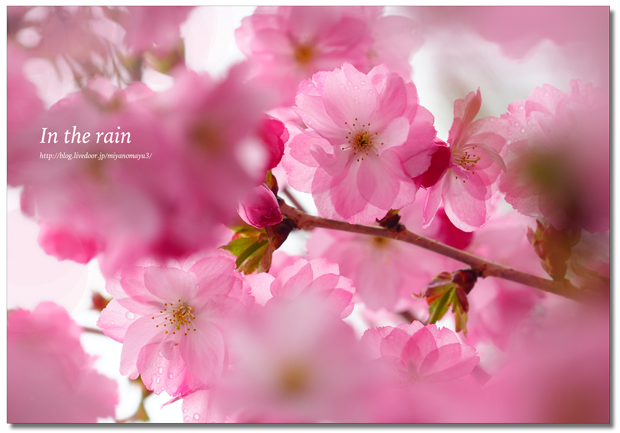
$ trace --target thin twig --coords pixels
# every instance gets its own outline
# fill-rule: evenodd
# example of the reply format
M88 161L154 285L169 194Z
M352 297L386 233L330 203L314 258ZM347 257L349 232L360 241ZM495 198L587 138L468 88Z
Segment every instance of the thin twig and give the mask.
M94 328L86 327L82 327L83 331L86 332L87 332L100 335L105 335L101 330Z
M585 301L590 297L596 297L594 292L581 290L567 280L561 281L555 281L542 278L507 267L425 237L411 232L402 226L401 230L389 230L382 227L353 224L309 215L282 202L280 207L283 215L293 221L298 229L310 229L318 227L393 239L412 244L469 265L478 272L480 277L495 277L519 283L574 300Z
M295 198L287 187L285 187L281 190L285 196L291 201L296 208L305 213L307 213L306 211L300 203Z

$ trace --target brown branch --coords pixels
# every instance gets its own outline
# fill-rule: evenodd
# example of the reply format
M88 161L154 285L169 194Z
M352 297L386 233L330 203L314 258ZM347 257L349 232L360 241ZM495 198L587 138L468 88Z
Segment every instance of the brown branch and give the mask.
M555 281L542 278L507 267L425 237L411 232L403 227L397 230L389 230L382 227L361 225L312 216L281 202L281 210L283 215L293 221L298 229L324 228L393 239L412 244L464 263L470 266L477 271L480 277L495 277L519 283L574 300L585 301L590 297L596 297L594 293L581 290L567 280L561 281Z

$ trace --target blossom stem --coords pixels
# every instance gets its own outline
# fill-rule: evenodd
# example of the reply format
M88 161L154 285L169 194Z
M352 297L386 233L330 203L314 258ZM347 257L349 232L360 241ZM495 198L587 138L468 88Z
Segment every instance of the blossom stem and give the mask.
M305 213L306 213L305 209L303 207L297 200L293 195L290 190L286 187L285 186L282 190L283 194L289 199L296 208Z
M396 230L391 230L377 226L369 226L349 223L320 217L312 216L292 207L281 201L280 206L283 216L293 221L297 229L308 230L315 228L324 228L393 239L412 244L466 264L476 271L480 277L496 277L522 284L578 301L585 301L589 298L596 298L594 292L582 290L575 286L567 280L561 281L555 281L539 277L507 267L472 254L452 247L410 231L401 225Z

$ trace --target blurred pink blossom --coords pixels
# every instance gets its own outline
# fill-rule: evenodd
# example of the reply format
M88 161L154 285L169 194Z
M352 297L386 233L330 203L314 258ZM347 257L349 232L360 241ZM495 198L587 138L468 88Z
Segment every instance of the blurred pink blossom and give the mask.
M407 80L411 75L410 57L420 46L423 40L416 34L416 25L411 19L401 16L382 16L382 7L331 7L258 7L254 14L243 19L241 27L236 30L235 35L240 49L255 65L257 80L279 94L280 105L291 105L300 82L320 71L330 71L346 62L351 64L366 74L372 67L384 63Z
M86 354L80 343L81 329L70 317L64 309L51 302L46 302L38 305L33 311L21 310L9 311L7 326L7 419L8 423L94 423L99 418L114 417L118 398L116 382L100 374L93 368L94 358Z
M123 21L123 25L126 30L124 41L127 46L133 51L138 53L149 50L161 55L164 55L176 48L181 41L180 30L180 26L187 18L193 8L188 6L129 6L127 8L129 13Z
M289 300L301 298L315 298L324 303L325 308L341 318L349 316L354 308L352 300L355 289L350 279L340 276L338 265L323 258L319 258L309 261L300 257L294 259L293 263L280 270L276 277L266 273L260 274L250 274L245 277L258 303L264 305L269 302L286 302L283 300Z
M185 263L169 267L157 266L135 267L122 272L117 278L108 281L106 289L115 297L102 312L97 324L110 338L123 343L120 368L121 374L128 374L133 379L140 375L146 387L158 394L164 390L173 397L209 385L226 370L229 360L226 336L229 325L241 317L253 301L235 269L234 261L225 253L217 252L188 259Z
M481 227L490 217L490 200L496 190L496 182L501 170L505 170L505 165L500 155L506 141L502 136L495 132L498 124L503 124L506 120L489 117L473 121L479 111L482 101L479 88L477 92L470 92L465 99L456 100L454 106L454 119L449 134L448 141L451 157L447 169L439 181L429 188L424 214L425 225L430 224L442 202L446 213L451 222L462 231L471 232ZM418 173L410 173L414 176L419 176ZM431 170L436 170L431 163ZM440 152L440 147L436 152Z
M353 330L331 312L326 310L323 303L317 298L302 297L286 302L268 302L264 309L259 310L238 328L233 341L239 362L214 390L213 399L219 401L226 413L231 413L240 422L354 422L365 419L370 402L378 385L375 373L364 363Z
M424 326L421 322L416 321L410 324L402 324L395 328L390 326L370 329L365 332L362 338L362 343L370 360L379 360L394 373L394 381L404 386L421 381L439 382L457 379L470 373L480 360L474 348L461 344L455 333L447 328L438 328L434 325Z
M302 83L296 99L296 111L309 127L291 138L283 162L291 186L302 192L311 192L321 216L343 220L352 223L370 224L383 217L390 208L400 208L414 201L417 188L405 171L402 158L415 159L417 154L425 154L435 136L432 115L419 106L415 86L383 66L376 67L367 75L361 73L348 63L332 72L320 72ZM424 170L431 162L429 157Z
M537 218L544 218L558 230L566 228L582 228L591 232L607 231L609 227L610 193L609 160L609 108L607 96L589 84L585 86L580 80L571 80L571 91L565 93L549 85L536 88L526 100L513 103L508 107L509 112L502 116L511 123L506 128L498 131L508 138L507 172L500 177L500 190L506 194L506 201L521 213Z

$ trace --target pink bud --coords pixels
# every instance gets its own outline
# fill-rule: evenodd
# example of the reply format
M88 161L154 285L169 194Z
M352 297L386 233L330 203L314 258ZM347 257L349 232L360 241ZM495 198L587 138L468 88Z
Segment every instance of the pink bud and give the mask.
M258 133L268 152L268 163L266 167L267 170L274 168L278 165L284 153L284 143L288 141L289 135L288 131L281 121L266 114L260 124Z
M282 216L277 199L271 190L270 190L264 184L254 188L253 194L240 203L238 210L239 216L247 223L256 228L262 228L273 225L282 221Z

